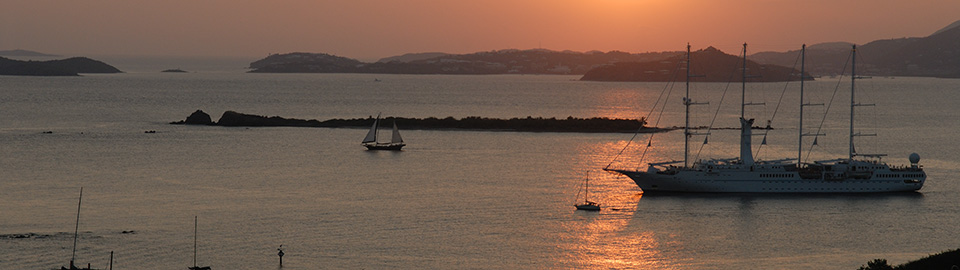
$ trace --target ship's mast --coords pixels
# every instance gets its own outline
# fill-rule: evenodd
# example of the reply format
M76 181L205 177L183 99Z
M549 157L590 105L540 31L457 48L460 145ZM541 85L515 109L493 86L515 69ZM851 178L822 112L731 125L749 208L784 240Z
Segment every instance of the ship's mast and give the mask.
M685 109L684 141L684 168L689 166L688 158L689 148L689 139L692 134L690 133L689 124L690 105L691 105L689 89L690 81L690 51L691 47L689 43L687 44L686 63L686 79L684 103Z
M745 119L745 105L762 105L763 103L745 103L746 81L747 77L746 72L746 61L747 45L745 42L743 45L742 82L741 111L741 116L739 120L741 124L740 160L745 165L753 165L754 163L752 148L752 128L754 119Z
M803 120L804 102L803 98L804 96L804 92L805 54L805 44L803 44L801 51L801 61L800 84L800 103L799 116L798 139L798 151L797 168L800 168L802 162L803 134Z
M856 45L854 44L851 51L852 56L851 57L852 61L851 72L851 102L850 115L849 138L849 158L851 161L856 154L854 144L854 119L856 103L855 100L855 82L857 77L856 74Z
M803 125L804 107L809 106L822 106L825 104L821 103L814 104L812 103L804 103L804 90L805 80L809 77L806 77L805 70L805 49L806 45L803 43L801 51L801 61L800 84L800 113L799 117L798 130L798 152L797 167L799 168L802 164L802 160L803 137L806 136L814 136L816 138L820 136L825 136L825 134L821 132L804 134L803 131ZM816 145L817 140L815 139L813 144Z
M689 151L689 138L694 135L710 135L709 131L707 132L692 132L690 128L690 105L705 105L710 103L695 103L690 97L690 77L704 77L704 75L697 75L691 74L691 64L690 66L691 58L691 47L688 42L687 46L686 65L686 92L683 101L685 108L684 142L684 168L689 167L688 153Z
M864 106L873 106L876 104L865 104L857 103L855 99L855 81L859 78L870 78L868 77L858 77L855 72L856 64L856 45L852 45L851 58L852 59L851 72L851 101L850 116L849 159L852 161L855 156L869 157L880 158L887 155L885 154L858 154L855 147L854 141L854 137L869 136L877 136L877 133L855 133L854 123L855 117L855 107Z

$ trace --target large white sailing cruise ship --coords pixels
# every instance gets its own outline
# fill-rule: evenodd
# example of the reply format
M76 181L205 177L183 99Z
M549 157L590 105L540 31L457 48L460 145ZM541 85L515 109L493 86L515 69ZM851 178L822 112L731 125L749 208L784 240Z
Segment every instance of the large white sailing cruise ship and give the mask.
M798 158L775 161L755 161L752 155L751 131L754 119L744 119L743 114L743 102L741 102L741 122L740 158L701 160L689 164L688 157L689 140L691 136L706 134L693 132L689 123L690 105L697 105L689 98L690 61L690 48L688 44L686 57L687 89L683 102L686 107L684 133L684 161L649 163L646 170L617 169L608 167L603 170L622 174L632 179L645 192L705 192L709 193L730 192L753 193L869 193L918 191L927 177L919 163L920 157L916 153L909 155L910 165L893 167L878 160L883 154L858 154L854 147L854 137L873 135L854 132L855 107L868 105L855 103L854 92L857 77L855 72L856 46L852 47L851 93L850 140L848 157L807 163L801 162L803 137L819 134L803 134L803 107L811 104L803 104L803 79L800 80L800 121L798 149ZM744 82L746 78L746 44L744 44ZM801 76L804 76L804 64L801 64ZM801 53L801 60L805 51L805 46Z

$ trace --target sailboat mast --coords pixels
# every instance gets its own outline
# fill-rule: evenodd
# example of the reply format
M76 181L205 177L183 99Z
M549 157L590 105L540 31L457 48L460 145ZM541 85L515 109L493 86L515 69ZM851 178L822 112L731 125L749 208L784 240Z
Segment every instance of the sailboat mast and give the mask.
M855 99L855 82L857 77L856 74L856 45L854 44L851 51L852 56L851 57L852 61L851 70L851 100L850 115L849 138L849 159L852 160L855 155L854 140L854 117L855 113L854 111L856 106Z
M687 44L686 65L686 91L684 100L685 110L684 140L684 168L688 167L689 137L690 139L691 134L689 130L690 125L689 123L690 105L691 105L689 89L690 89L690 51L691 47L689 43Z
M198 266L197 265L196 259L197 257L197 234L198 220L198 216L195 216L195 225L194 244L194 259L193 257L194 267Z
M380 113L378 113L377 120L376 118L373 131L374 136L374 140L373 138L374 143L379 143L378 136L379 129L379 125Z
M797 168L799 168L801 164L802 160L802 151L803 145L802 141L803 135L803 116L804 100L803 102L804 94L804 88L805 60L805 44L803 44L801 51L801 62L800 85L800 103L799 116L798 139L798 151Z
M589 173L585 181L585 202L588 202L589 200L588 195L589 197Z
M75 260L76 246L78 237L78 233L81 204L82 200L82 190L83 188L81 186L80 191L80 196L78 200L78 207L76 223L75 228L75 235L71 260L71 267L72 267Z

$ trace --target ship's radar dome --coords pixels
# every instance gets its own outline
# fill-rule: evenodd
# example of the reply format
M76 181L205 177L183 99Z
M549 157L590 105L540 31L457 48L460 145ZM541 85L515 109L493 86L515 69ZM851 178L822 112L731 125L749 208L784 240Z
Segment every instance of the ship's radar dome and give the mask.
M920 159L920 158L919 154L915 153L911 153L909 157L909 161L913 164L915 164L919 163Z

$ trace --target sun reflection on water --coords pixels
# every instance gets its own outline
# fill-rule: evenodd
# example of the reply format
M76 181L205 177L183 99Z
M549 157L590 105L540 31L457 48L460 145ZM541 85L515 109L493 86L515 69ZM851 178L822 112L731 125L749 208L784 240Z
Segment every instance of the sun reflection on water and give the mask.
M565 264L580 269L635 269L668 268L674 264L669 251L665 251L654 232L640 227L643 222L637 222L646 218L638 209L643 195L641 190L628 178L618 175L604 172L600 169L606 166L626 144L625 140L583 143L572 161L574 171L589 171L591 200L596 200L604 208L599 212L574 211L571 206L571 219L564 224L566 230L572 235L572 239L565 241L561 248L565 250ZM625 153L621 154L626 158L625 164L636 161L635 153ZM586 177L585 173L580 173L578 180Z
M601 117L625 119L635 119L646 116L647 111L656 99L658 91L652 89L653 85L648 86L644 85L631 85L631 87L613 87L601 90L603 91L595 95L596 99L592 101L594 104L594 108L592 114Z

